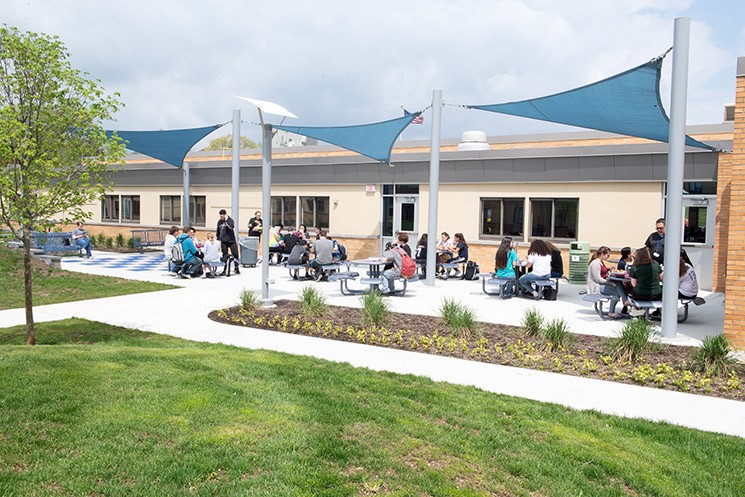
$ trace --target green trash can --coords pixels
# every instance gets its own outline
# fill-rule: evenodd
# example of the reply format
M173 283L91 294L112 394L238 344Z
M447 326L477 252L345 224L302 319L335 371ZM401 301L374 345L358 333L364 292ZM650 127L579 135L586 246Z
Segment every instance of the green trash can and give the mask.
M590 244L586 242L570 242L569 259L569 281L572 283L579 284L586 283L588 266L590 258Z

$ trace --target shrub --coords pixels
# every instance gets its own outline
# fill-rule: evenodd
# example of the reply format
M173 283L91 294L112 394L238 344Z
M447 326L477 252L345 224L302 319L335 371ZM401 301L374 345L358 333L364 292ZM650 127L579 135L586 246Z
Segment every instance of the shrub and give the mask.
M105 240L104 245L108 248L112 248L114 243L114 241L113 237L106 237Z
M541 335L541 331L544 323L544 318L540 312L535 308L530 308L525 311L522 320L522 325L525 329L526 335L530 337L537 337Z
M623 362L629 361L634 362L650 347L650 339L654 333L654 326L646 321L642 319L635 318L626 323L620 332L618 337L610 340L611 356L617 360Z
M378 291L371 291L365 293L360 299L362 306L362 311L365 321L373 325L378 326L382 325L390 314L390 308L388 303Z
M260 303L260 299L259 295L256 291L250 290L243 288L239 295L240 306L245 310L249 311L254 310L259 307Z
M567 323L564 319L558 318L550 321L545 328L541 329L540 333L545 343L545 348L548 350L553 350L564 346L571 338L569 325Z
M101 247L105 246L106 242L106 235L103 233L99 233L98 235L92 236L92 240L93 240L95 245Z
M126 246L131 249L134 249L134 240L132 237L128 237L126 242Z
M445 298L442 303L439 312L446 326L450 329L451 333L459 338L473 338L479 335L475 311L467 306L451 299Z
M727 338L723 335L716 335L718 336L704 338L702 345L695 350L692 355L692 365L694 370L713 374L717 376L724 376L736 362L735 358L730 355L731 351Z
M114 243L116 247L124 247L125 245L125 239L123 234L119 233L116 237Z
M328 307L326 300L326 296L323 294L316 288L312 286L305 286L300 293L300 305L302 313L306 316L311 317L319 317L325 313Z

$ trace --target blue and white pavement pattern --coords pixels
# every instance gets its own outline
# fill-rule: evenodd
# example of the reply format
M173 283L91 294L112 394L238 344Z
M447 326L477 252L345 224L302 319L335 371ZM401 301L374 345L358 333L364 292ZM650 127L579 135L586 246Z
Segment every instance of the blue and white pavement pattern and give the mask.
M85 266L93 266L105 268L121 269L129 271L139 272L150 271L159 271L163 272L167 271L167 265L164 256L161 254L154 255L142 254L130 254L121 256L96 255L94 258L89 259L81 258L63 258L63 264L77 264Z

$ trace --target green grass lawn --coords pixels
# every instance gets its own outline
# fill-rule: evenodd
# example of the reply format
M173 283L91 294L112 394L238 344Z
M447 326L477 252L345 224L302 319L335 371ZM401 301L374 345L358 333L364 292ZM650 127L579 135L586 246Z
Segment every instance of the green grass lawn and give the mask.
M80 320L38 324L36 347L25 346L23 327L0 330L0 496L104 495L109 496L383 496L745 496L745 440L661 424L614 417L483 392L472 388L437 383L417 377L375 372L308 358L191 342Z
M34 260L33 290L34 306L91 299L163 290L177 287L170 285L79 273L50 268L40 261ZM23 260L21 252L0 247L0 272L3 276L3 290L0 294L0 310L24 307L24 293Z

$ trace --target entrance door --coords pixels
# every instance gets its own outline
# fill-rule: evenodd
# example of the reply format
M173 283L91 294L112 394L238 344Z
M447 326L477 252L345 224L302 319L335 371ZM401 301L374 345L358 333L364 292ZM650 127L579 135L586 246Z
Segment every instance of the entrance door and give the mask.
M684 231L682 239L682 244L689 256L696 272L700 288L706 290L712 290L713 281L714 249L714 233L716 209L716 197L712 195L683 196L683 205Z
M418 197L411 195L406 195L402 196L395 196L393 202L392 231L389 236L382 236L383 248L386 243L395 241L397 233L402 231L408 233L409 237L409 246L412 250L412 255L416 247L416 243L418 239L418 234L416 231L418 224Z

